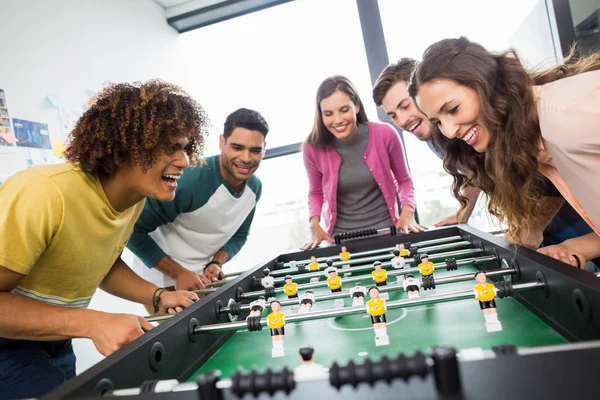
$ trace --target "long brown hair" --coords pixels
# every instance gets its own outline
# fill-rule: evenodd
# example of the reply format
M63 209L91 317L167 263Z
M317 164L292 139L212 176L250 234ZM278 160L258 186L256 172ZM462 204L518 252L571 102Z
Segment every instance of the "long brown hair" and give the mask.
M573 50L561 65L547 70L535 72L529 71L524 67L515 51L511 49L500 53L489 52L482 46L462 37L458 39L445 39L430 46L423 55L423 60L413 72L408 89L411 96L415 98L420 86L427 82L442 79L448 79L475 90L478 95L483 123L492 135L486 153L478 153L462 140L451 140L442 135L438 130L434 131L434 139L444 152L444 167L454 178L452 191L461 204L459 215L463 215L469 200L460 193L466 185L479 187L488 196L488 212L508 225L508 237L518 243L522 242L529 233L532 219L543 209L537 158L541 136L532 86L539 85L600 68L600 53L577 60ZM459 173L460 168L465 174Z
M322 147L328 144L333 140L333 136L324 124L322 117L322 112L320 104L322 100L328 98L337 90L341 91L348 95L353 103L359 106L359 111L357 114L357 123L367 123L368 120L365 109L357 91L354 86L346 77L339 75L334 75L324 80L319 86L317 90L314 122L312 130L304 143L317 147Z

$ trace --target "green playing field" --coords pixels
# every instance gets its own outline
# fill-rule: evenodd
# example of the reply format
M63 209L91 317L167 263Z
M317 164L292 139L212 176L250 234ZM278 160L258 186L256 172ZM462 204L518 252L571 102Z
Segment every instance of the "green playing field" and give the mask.
M528 347L564 343L565 339L513 298L496 299L499 318L504 329L500 332L487 333L485 323L477 299L473 299L461 300L389 310L386 314L390 345L376 347L370 318L366 313L326 319L310 320L297 323L290 323L285 326L285 357L271 358L271 339L269 329L264 327L262 331L251 332L244 330L237 331L189 380L194 380L197 374L211 370L221 370L223 378L229 378L239 367L249 370L255 367L262 369L269 367L279 369L285 366L292 368L300 364L299 349L304 346L312 346L315 350L315 362L328 367L335 361L345 363L351 359L358 361L366 356L376 360L383 355L395 355L400 352L411 354L416 350L426 351L435 345L451 346L459 350L469 348L490 349L492 345L513 344L519 347ZM475 280L465 282L440 284L436 288L436 294L451 292L473 288ZM477 271L473 265L461 266L455 271L436 270L435 278ZM334 299L315 302L313 310L332 309ZM406 293L402 290L389 293L389 300L407 299ZM328 287L314 289L316 295L329 293ZM365 286L373 286L373 280L367 275L362 282ZM282 311L287 314L292 313L292 306L283 306ZM346 308L352 304L348 295L344 300ZM421 298L426 299L429 294L421 288ZM354 283L344 285L342 280L342 289L349 289ZM395 277L388 280L388 284L395 283ZM286 295L278 294L278 299L285 299ZM326 280L323 273L321 281ZM263 316L269 312L268 307Z

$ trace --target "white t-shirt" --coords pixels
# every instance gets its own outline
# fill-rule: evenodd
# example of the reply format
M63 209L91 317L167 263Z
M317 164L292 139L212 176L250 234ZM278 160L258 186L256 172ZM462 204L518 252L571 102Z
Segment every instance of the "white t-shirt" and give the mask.
M261 284L264 288L273 287L274 285L274 278L270 276L269 276L261 279Z
M359 292L360 292L364 295L362 296L366 296L367 290L367 288L363 286L353 286L349 291L351 297L353 297L354 293Z
M405 278L403 281L403 286L406 292L408 286L415 286L420 287L421 285L419 279L415 278Z
M405 262L404 258L399 256L400 257L395 257L391 259L391 264L395 269L404 268L405 264Z
M315 300L315 296L314 293L303 293L299 298L299 302L306 299L311 300L314 304Z

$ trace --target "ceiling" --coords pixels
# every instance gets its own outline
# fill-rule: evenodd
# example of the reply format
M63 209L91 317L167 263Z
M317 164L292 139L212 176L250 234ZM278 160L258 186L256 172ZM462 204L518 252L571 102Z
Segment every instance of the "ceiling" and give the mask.
M291 1L294 0L153 0L158 4L164 8L167 21L170 25L181 33L216 23Z

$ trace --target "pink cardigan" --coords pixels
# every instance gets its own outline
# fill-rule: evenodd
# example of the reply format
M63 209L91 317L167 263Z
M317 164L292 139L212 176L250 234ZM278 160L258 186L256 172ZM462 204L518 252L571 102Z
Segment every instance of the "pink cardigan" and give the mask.
M366 150L362 158L369 168L379 186L387 204L393 223L397 223L399 212L396 197L397 191L402 205L409 205L415 208L414 189L413 182L407 167L402 144L397 133L389 124L370 122L368 124L369 137ZM341 162L341 158L331 145L319 148L307 144L303 145L303 158L309 181L309 193L308 197L309 217L321 216L325 231L330 235L335 225L337 213L337 195L338 173Z

